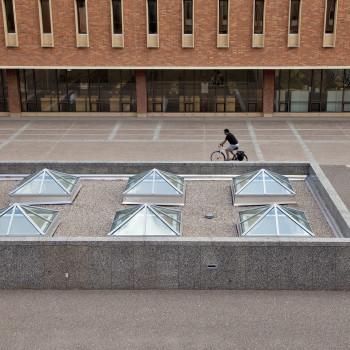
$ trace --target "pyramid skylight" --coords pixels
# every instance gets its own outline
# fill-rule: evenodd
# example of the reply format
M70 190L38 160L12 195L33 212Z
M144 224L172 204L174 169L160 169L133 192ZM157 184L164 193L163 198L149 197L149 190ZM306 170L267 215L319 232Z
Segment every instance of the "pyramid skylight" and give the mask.
M161 170L155 169L130 177L123 194L123 204L137 204L148 203L168 205L184 205L185 197L185 189L184 178Z
M109 235L120 236L176 236L181 235L181 213L180 211L153 205L145 204L116 212Z
M10 197L11 203L42 204L64 204L71 203L81 188L80 179L78 177L47 169L44 169L34 174L30 175L23 179L13 192L11 192Z
M302 236L305 237L314 236L311 229L304 212L276 204L270 206L268 205L242 211L239 212L239 222L237 225L238 232L240 236L289 236L298 237Z
M17 204L13 204L8 207L0 209L0 236L52 236L54 232L59 224L59 212L55 210L50 210L37 207Z
M232 186L231 186L233 202L234 206L245 205L271 204L276 203L282 204L289 203L296 203L295 193L288 178L287 177L261 168L260 170L234 177L232 181Z

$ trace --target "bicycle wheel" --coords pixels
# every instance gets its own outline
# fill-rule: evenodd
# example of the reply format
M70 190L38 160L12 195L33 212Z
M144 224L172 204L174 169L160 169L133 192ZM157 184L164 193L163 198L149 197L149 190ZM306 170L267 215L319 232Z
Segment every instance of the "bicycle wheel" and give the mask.
M211 154L210 159L212 161L224 161L225 159L224 155L219 151L215 151Z

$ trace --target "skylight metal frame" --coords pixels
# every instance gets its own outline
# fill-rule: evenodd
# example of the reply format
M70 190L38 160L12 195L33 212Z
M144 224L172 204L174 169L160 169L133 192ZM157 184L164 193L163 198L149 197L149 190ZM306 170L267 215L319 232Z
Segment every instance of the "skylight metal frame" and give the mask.
M172 174L161 170L156 169L152 169L143 176L131 186L125 189L123 193L123 199L122 204L144 204L146 203L160 205L166 205L183 206L185 201L185 194L186 186L183 178L177 175ZM153 176L152 189L151 193L145 194L137 194L131 193L129 192L152 174ZM156 175L162 178L170 187L176 191L176 194L162 194L154 193L156 181L155 182ZM182 187L182 191L172 184L167 177L168 176L173 181L177 183ZM183 180L180 181L176 178L180 178ZM131 176L129 182L132 178ZM126 187L129 185L127 183Z
M233 206L259 205L279 203L278 204L296 204L296 195L291 184L290 185L292 189L288 188L282 181L275 176L273 172L268 171L264 169L259 169L261 170L241 175L245 176L242 180L236 183L234 181L237 177L233 177L231 186L232 202ZM255 180L262 173L262 180L263 190L264 194L242 194L241 192ZM286 194L270 194L266 193L266 176L268 176L289 193ZM250 173L252 178L241 188L236 192L236 186L242 182L247 180ZM287 177L281 175L279 176L285 177L289 181Z
M11 216L8 228L5 236L0 235L0 241L2 237L6 237L11 236L10 233L17 208L21 213L36 230L38 231L39 235L31 236L34 237L41 237L39 236L51 237L54 233L60 223L59 211L56 210L46 209L38 207L23 205L29 211L34 215L39 217L45 221L50 223L48 227L45 232L33 221L23 209L21 204L15 203L9 206L0 212L0 217L4 215L9 211L12 210ZM45 218L32 211L31 208L36 208L41 210L45 210L57 213L52 221ZM32 237L29 235L24 235L16 235L12 237Z
M81 188L81 182L80 178L72 175L66 174L70 176L77 178L77 180L75 184L59 175L62 174L61 173L45 168L33 175L29 175L27 180L17 186L10 194L10 200L11 204L16 203L29 204L27 205L36 204L71 204L74 200ZM65 194L42 194L42 191L46 175L47 175L53 180L55 184L59 186ZM22 194L15 193L18 191L39 177L39 176L43 176L40 185L39 192L31 194ZM58 178L74 186L71 191L67 190L60 182Z
M296 220L293 217L290 213L284 209L284 207L277 204L274 204L261 211L260 211L247 219L237 222L237 229L239 236L245 237L248 233L266 217L273 207L274 210L276 226L277 233L277 237L304 237L306 236L294 235L280 235L280 230L278 218L277 209L281 210L286 216L311 236L314 237L314 233L307 228L302 225ZM244 232L242 230L242 223L243 223L249 220L253 217L260 214L263 210L265 212L261 216L249 229ZM258 208L253 208L245 210L239 212L239 220L241 217L241 213L247 212ZM252 237L268 237L268 235L264 236L249 236ZM309 222L302 219L305 222L310 226Z
M178 232L157 213L152 207L156 207L160 208L157 210L162 211L160 206L148 204L147 203L145 204L141 204L138 209L130 214L130 217L122 223L120 224L108 233L108 236L114 236L112 235L118 236L114 233L118 230L132 219L138 213L145 208L146 212L144 223L143 226L143 234L137 235L134 236L148 236L146 235L147 225L147 209L148 209L164 224L173 232L175 236L181 236L182 232L182 221L180 220L175 219L171 217L165 213L163 213L164 215L177 222L180 224L180 228L179 232ZM181 217L181 213L179 210L171 209L170 210L180 213L180 219ZM169 207L165 209L169 210ZM156 235L151 235L154 236L158 236ZM113 225L115 219L112 224Z

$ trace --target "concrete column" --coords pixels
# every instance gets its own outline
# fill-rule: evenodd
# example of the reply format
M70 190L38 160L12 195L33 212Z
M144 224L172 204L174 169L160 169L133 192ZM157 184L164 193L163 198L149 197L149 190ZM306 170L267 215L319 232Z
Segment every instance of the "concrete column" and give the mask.
M20 96L18 84L18 70L14 69L7 69L6 72L6 76L8 92L8 104L9 108L10 116L20 116L21 110Z
M137 115L141 117L146 117L147 111L147 79L146 70L136 70L136 88L137 110Z
M275 70L264 70L263 77L264 81L263 88L263 113L264 117L272 117L272 116L274 109L274 88Z

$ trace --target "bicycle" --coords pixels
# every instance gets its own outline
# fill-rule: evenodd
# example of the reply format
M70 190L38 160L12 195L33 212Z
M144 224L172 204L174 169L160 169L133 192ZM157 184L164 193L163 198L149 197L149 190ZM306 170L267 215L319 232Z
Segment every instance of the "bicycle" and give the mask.
M229 151L232 153L233 157L231 160L231 158L227 159L226 150L224 147L220 146L218 146L219 148L219 150L215 151L211 154L210 159L212 161L239 161L239 159L237 159L237 152L240 152L237 150L233 151ZM246 154L245 154L242 160L245 158L247 161L248 159L248 158Z

